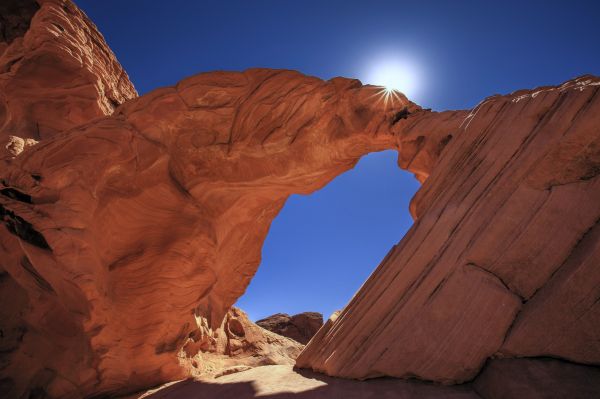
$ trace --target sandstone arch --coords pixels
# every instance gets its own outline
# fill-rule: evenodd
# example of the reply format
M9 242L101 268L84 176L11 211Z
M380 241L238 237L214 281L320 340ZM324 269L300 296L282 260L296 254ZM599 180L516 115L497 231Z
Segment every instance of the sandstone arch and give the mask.
M243 291L260 261L260 246L270 222L291 193L313 191L352 166L362 154L389 148L399 150L399 166L413 172L424 184L410 206L417 223L399 245L394 248L336 321L321 331L299 358L299 364L339 376L362 378L380 375L411 376L453 384L473 378L488 356L552 356L593 365L600 364L598 344L598 253L597 222L599 215L598 78L585 76L558 86L491 97L471 111L429 112L406 100L387 108L374 97L375 89L341 77L326 82L290 71L256 69L243 72L201 74L134 100L135 90L94 26L70 1L42 1L29 29L1 47L2 138L12 135L42 140L14 158L8 153L1 159L0 237L3 331L9 331L2 357L0 386L18 394L39 389L49 396L74 397L128 392L181 376L174 353L192 330L218 326L226 310ZM65 91L61 86L22 91L49 82L47 72L71 75L76 84Z
M30 303L52 314L62 312L36 329L61 329L65 322L73 323L68 335L61 339L67 349L78 340L82 359L67 379L77 379L82 386L80 362L93 364L88 373L102 376L95 390L118 390L126 379L130 388L178 376L179 371L175 355L188 335L196 328L195 317L205 317L212 328L218 327L228 308L239 298L260 263L260 249L271 221L290 194L312 192L354 165L363 154L387 148L402 148L402 140L412 140L410 133L420 134L419 125L439 116L407 102L388 108L374 96L379 89L341 78L326 82L290 71L250 70L243 73L216 73L199 75L127 103L113 115L71 130L58 137L43 142L13 161L4 178L4 186L17 193L26 193L32 200L3 196L3 207L32 225L29 230L44 237L45 247L3 231L3 241L11 244L9 251L14 260L3 267L24 286L33 276L19 274L24 261L43 279L43 287L37 287L42 304ZM402 163L413 165L422 177L441 149L434 136L412 148L404 149ZM450 114L450 122L439 131L454 132L460 120L461 112ZM408 104L411 116L392 125L393 117Z

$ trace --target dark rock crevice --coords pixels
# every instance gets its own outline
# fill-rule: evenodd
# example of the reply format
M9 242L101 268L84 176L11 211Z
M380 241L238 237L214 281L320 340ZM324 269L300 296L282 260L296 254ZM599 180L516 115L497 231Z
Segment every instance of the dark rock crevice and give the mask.
M31 20L40 7L35 0L3 0L0 4L0 41L5 42L9 44L17 38L24 36L30 26Z
M0 219L5 225L9 232L15 235L24 241L39 248L46 250L51 250L51 248L43 235L33 227L33 225L7 208L0 204Z

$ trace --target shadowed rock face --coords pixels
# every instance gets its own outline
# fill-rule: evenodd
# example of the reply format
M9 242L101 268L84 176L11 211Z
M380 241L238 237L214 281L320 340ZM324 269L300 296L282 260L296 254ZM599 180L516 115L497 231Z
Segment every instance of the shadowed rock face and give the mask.
M378 89L350 79L321 80L290 71L259 69L201 74L135 99L135 91L96 29L70 1L42 1L25 34L12 40L1 55L0 98L0 138L21 137L24 150L9 152L0 162L0 273L1 293L15 299L1 302L2 342L0 388L10 396L78 397L124 393L186 376L177 358L183 345L227 325L231 333L244 331L225 314L242 294L260 263L260 249L272 221L290 194L312 192L353 166L363 154L390 148L399 151L399 166L414 173L424 185L410 204L416 225L390 253L336 321L328 321L303 352L297 364L338 376L365 378L382 375L409 376L449 383L472 379L489 356L548 355L598 365L598 280L596 223L600 215L598 78L581 78L560 86L491 97L471 111L429 112L403 98L389 105L378 98Z
M38 3L34 0L4 0L0 6L0 51L4 50L14 39L21 37L26 33L30 26L30 22L34 14L38 11L39 7Z
M313 337L323 324L323 318L322 314L315 312L305 312L291 316L285 314L279 313L257 321L256 324L268 330L293 339L298 342L305 344Z
M600 397L600 368L589 367L552 359L543 358L541 359L496 359L489 362L473 384L475 391L484 399L551 398L587 399Z

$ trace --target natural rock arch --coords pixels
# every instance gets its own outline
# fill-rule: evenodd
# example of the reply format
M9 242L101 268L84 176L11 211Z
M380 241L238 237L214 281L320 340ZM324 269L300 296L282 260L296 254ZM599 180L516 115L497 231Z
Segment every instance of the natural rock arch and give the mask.
M77 344L79 360L71 362L73 370L61 370L61 378L76 382L85 393L86 372L95 391L119 390L126 379L130 389L176 377L180 372L175 355L189 334L198 327L194 318L203 317L216 329L228 309L244 291L259 264L261 246L271 222L291 193L311 193L354 165L363 154L388 148L400 149L400 162L423 178L459 124L463 112L440 114L449 121L429 135L420 128L441 115L424 110L402 98L393 106L378 99L380 88L362 86L359 81L337 78L327 82L290 71L256 70L241 72L201 74L124 104L111 116L102 118L43 142L16 158L4 176L4 186L14 194L1 199L12 221L19 217L28 223L28 235L41 235L47 245L38 245L26 236L3 231L3 241L9 244L5 268L22 285L37 291L29 306L54 316L33 321L37 331L57 330L54 340L70 350ZM410 113L405 119L393 120L405 108ZM59 336L66 322L71 325L67 336ZM25 262L33 273L21 273ZM52 369L65 368L63 360L60 365L47 366ZM88 371L82 370L82 363L90 365Z
M552 356L587 364L600 365L598 330L599 245L597 221L600 215L598 78L587 76L556 86L488 98L472 111L434 113L405 100L388 107L377 99L377 90L348 79L319 80L290 71L259 70L199 75L136 99L133 86L92 23L70 1L42 0L28 30L19 31L0 47L1 137L15 136L42 140L13 159L11 154L1 157L0 242L3 342L0 387L18 395L41 388L47 396L75 397L126 392L176 378L181 372L174 353L192 330L218 326L227 308L240 296L259 263L261 243L270 223L290 193L313 191L352 166L362 154L388 148L399 150L399 166L414 173L424 185L410 204L416 225L390 253L335 322L329 322L299 357L298 364L338 376L364 378L380 375L409 376L449 383L472 379L489 356ZM50 76L73 81L67 90Z

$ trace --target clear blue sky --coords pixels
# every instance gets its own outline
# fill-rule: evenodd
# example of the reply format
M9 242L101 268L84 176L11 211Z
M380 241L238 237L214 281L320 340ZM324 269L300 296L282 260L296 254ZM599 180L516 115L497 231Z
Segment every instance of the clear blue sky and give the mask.
M76 0L79 6L95 21L141 94L161 86L171 85L187 76L210 70L241 70L251 67L288 68L324 78L339 76L356 77L370 84L372 64L391 57L408 61L419 74L419 86L411 98L423 106L438 110L470 108L486 96L540 85L555 84L585 73L600 74L600 1L402 1L281 1L208 1ZM237 303L255 319L277 312L321 311L326 316L346 303L394 243L399 240L412 223L406 206L419 185L412 176L396 167L393 151L365 156L355 169L339 177L324 189L310 196L293 196L273 224L263 250L263 263L245 296Z

